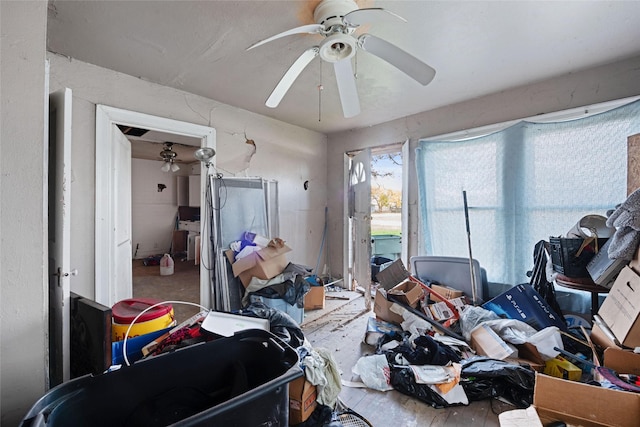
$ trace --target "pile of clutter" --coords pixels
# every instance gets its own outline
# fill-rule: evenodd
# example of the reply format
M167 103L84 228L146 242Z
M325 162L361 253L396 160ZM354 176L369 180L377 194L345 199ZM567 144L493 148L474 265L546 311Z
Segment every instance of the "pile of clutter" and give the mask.
M634 416L640 414L640 388L634 381L640 373L640 355L609 342L604 344L595 325L593 333L569 328L563 320L529 284L518 285L480 305L471 304L468 296L449 284L423 281L407 273L401 261L397 259L395 271L405 271L404 278L392 274L393 282L382 282L374 297L374 317L370 317L363 341L372 347L373 353L360 358L352 370L354 376L348 385L365 386L379 391L396 390L438 408L469 404L473 401L491 398L501 399L546 421L584 422L582 417L611 418L606 405L616 405L617 396L611 392L624 394L625 402L634 401ZM640 292L636 292L633 326L628 323L623 338L630 335L640 338ZM618 425L632 425L637 419L624 410L613 416L619 418ZM630 265L637 267L634 285L640 285L640 251ZM589 405L595 392L607 403L602 406ZM629 375L602 377L602 370L611 373L611 364L615 370ZM586 404L563 401L561 395L583 399ZM628 303L632 296L628 295L621 304ZM600 357L606 347L604 362ZM609 311L606 303L601 310ZM616 364L623 356L625 361Z
M337 365L329 352L321 348L313 348L302 332L300 325L303 321L304 309L324 309L325 287L322 278L314 276L309 268L292 263L287 260L287 255L291 250L281 238L267 239L255 233L245 232L240 240L233 242L225 254L242 291L242 308L231 312L203 310L178 325L174 320L172 304L149 299L144 301L125 301L118 304L129 308L128 316L121 316L122 326L114 348L114 370L119 369L119 364L129 365L200 344L225 339L233 339L235 333L258 329L268 331L298 353L299 367L305 374L289 383L288 417L290 425L311 426L321 426L330 421L341 389L340 375ZM122 339L129 324L143 309L164 322L162 328L147 334L130 334L126 344Z
M284 312L289 315L300 324L304 318L304 309L319 309L324 308L325 292L324 283L319 278L312 274L308 267L288 262L287 255L291 250L282 239L278 238L269 239L251 232L245 232L240 240L231 243L230 248L225 253L231 265L234 276L238 278L243 287L242 306L247 307L254 303L261 303Z

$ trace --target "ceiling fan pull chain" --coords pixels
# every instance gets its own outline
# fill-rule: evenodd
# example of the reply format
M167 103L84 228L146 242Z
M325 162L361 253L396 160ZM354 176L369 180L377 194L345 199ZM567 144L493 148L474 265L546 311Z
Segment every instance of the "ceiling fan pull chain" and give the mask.
M357 80L358 76L358 52L356 49L356 52L354 56L354 76Z
M319 61L320 73L320 82L318 86L318 121L321 122L321 112L322 110L321 105L323 86L322 81L322 61Z

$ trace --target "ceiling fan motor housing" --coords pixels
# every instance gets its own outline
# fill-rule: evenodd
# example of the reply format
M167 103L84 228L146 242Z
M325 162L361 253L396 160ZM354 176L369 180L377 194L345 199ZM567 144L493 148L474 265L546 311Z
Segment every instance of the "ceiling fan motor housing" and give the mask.
M334 27L344 27L343 18L345 15L355 10L359 9L355 1L351 0L324 0L318 4L314 11L314 19L317 24L321 24L328 30Z
M174 160L177 155L177 153L172 150L172 143L165 143L165 148L160 152L160 156L162 157L164 161L170 161Z

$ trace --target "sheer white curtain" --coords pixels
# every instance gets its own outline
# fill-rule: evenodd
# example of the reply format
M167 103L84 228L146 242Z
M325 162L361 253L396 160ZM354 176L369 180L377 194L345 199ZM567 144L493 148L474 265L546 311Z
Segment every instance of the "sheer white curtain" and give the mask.
M609 111L581 119L552 123L520 122L493 134L458 142L426 140L419 141L416 159L422 232L426 252L430 255L469 257L463 203L463 190L467 196L473 256L487 272L488 281L515 285L530 281L525 273L533 267L533 250L536 242L565 234L582 216L589 214L604 214L626 199L627 136L640 133L640 100Z

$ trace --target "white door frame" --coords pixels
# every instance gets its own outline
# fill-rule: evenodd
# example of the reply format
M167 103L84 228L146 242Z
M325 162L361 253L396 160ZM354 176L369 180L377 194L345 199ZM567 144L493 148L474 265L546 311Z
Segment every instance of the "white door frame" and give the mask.
M112 232L115 218L113 203L114 192L113 183L113 170L114 152L111 142L114 125L124 125L197 138L202 140L201 147L210 147L215 149L215 129L210 127L97 104L96 109L96 168L95 239L95 300L99 303L111 307L117 302L114 297L117 285L115 281L114 255L112 249L114 245L114 236ZM210 276L204 265L207 263L200 263L200 305L207 307L211 306ZM201 165L201 206L206 206L205 194L207 174L207 169ZM208 245L204 244L201 255L204 260L210 257ZM201 235L205 237L206 223L201 221Z

